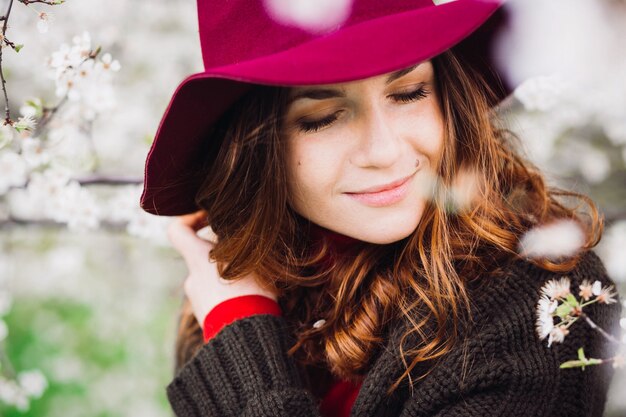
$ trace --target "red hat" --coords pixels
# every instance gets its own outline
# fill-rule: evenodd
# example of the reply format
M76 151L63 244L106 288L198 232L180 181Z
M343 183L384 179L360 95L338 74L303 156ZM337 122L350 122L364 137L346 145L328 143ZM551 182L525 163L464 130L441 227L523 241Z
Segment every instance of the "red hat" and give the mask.
M498 75L490 66L489 51L490 41L503 18L496 11L503 0L458 0L437 5L431 0L353 0L345 19L333 28L316 32L281 21L268 8L269 0L197 0L199 29L205 71L186 77L177 88L162 119L146 161L141 207L147 212L160 215L180 215L198 210L194 200L201 181L194 175L210 155L202 154L209 129L225 111L254 84L290 86L296 85L328 84L358 80L404 68L428 59L454 46L490 81L499 82Z

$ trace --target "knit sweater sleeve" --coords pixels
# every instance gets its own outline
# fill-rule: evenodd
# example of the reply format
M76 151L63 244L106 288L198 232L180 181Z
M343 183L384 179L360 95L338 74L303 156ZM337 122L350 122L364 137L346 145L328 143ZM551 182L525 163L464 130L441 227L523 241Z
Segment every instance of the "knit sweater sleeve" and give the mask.
M417 385L411 400L406 403L402 416L427 416L431 417L546 416L602 416L608 388L615 369L609 364L587 367L584 371L579 368L559 369L560 363L577 358L577 349L583 346L587 357L608 358L615 355L618 346L609 342L583 322L574 323L563 343L554 343L548 348L546 340L539 340L535 328L535 310L541 287L546 281L559 276L526 263L524 267L516 268L514 272L482 290L481 300L474 313L475 327L464 340L462 348L454 350L432 369L432 373ZM567 275L571 281L571 292L577 295L582 279L600 280L604 286L613 284L596 255L590 252L584 255L577 268ZM622 305L619 301L612 304L593 304L583 309L593 321L613 335L619 335L619 319Z
M234 321L221 329L218 334L206 343L190 361L182 367L173 380L166 388L168 399L176 415L187 417L216 416L224 417L233 416L274 416L278 417L311 416L319 416L318 404L312 393L304 388L294 360L288 356L287 351L292 342L283 317L266 314L257 314Z

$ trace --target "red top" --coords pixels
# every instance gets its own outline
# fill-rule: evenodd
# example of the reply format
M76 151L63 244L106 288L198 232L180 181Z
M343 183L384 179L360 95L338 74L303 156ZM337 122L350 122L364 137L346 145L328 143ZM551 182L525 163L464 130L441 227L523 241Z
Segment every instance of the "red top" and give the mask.
M214 337L222 328L238 319L258 314L270 314L281 317L282 312L278 303L271 298L260 295L245 295L225 300L214 307L205 317L203 325L203 334L205 343ZM335 380L322 399L319 412L325 417L348 417L362 384L341 380ZM336 250L341 251L347 248L355 240L312 224L312 236L314 240L324 236L330 240Z

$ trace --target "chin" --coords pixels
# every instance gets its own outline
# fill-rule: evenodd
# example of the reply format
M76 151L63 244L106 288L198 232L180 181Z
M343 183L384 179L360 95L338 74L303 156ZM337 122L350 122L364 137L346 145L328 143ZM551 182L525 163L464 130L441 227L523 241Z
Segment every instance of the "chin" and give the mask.
M411 235L415 230L417 225L414 227L406 227L406 223L403 227L389 228L362 228L357 232L351 235L354 238L370 243L383 245L393 243L401 240Z
M381 218L369 219L357 219L356 223L352 224L340 232L340 233L365 242L383 245L399 241L408 237L416 230L421 218L422 210L417 213L413 212L411 216L402 215L394 216L385 216Z

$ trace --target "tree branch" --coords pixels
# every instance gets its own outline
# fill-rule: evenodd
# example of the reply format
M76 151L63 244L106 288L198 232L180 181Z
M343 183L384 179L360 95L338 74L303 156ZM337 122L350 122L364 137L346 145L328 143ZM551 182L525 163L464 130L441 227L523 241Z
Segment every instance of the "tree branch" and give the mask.
M608 340L615 343L622 345L623 343L612 335L607 332L590 319L588 315L581 311L579 315L585 319L585 320L589 325L593 329L597 331Z
M82 185L137 185L143 183L143 179L134 177L114 176L108 176L95 175L91 176L87 176L79 178L75 178L77 182Z
M9 101L7 92L5 87L6 82L3 71L2 64L3 51L0 45L0 76L5 102L5 117L4 124L13 124L10 118ZM6 39L6 32L8 25L8 21L10 14L12 8L13 0L10 0L9 3L6 14L3 18L2 37L3 43Z
M60 4L65 0L61 0L58 2L54 0L17 0L27 6L30 4L39 3L50 5L52 6Z
M0 220L0 226L3 230L9 230L13 228L19 229L25 226L34 226L49 229L67 229L67 224L53 221L48 219L23 219L13 216L9 216L8 218ZM101 221L98 230L104 230L114 232L125 232L126 228L126 223L124 222Z

